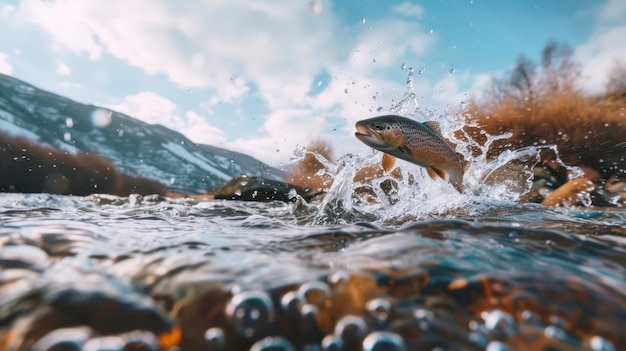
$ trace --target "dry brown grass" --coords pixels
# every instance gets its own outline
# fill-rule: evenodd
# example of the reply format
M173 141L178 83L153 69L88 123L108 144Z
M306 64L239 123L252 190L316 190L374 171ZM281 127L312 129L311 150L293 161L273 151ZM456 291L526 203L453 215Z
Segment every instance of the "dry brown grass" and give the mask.
M97 193L103 193L126 196L133 192L144 195L153 194L165 195L166 189L159 182L141 177L135 177L119 173L115 166L109 161L94 154L82 153L73 155L65 151L34 143L24 138L16 137L0 133L0 192L35 193L47 193L82 196Z
M562 159L566 164L589 167L599 171L604 179L626 169L626 121L625 112L626 98L616 95L600 98L587 97L579 93L570 92L545 96L531 108L518 107L518 101L510 101L486 107L490 104L472 101L464 112L468 121L476 123L478 128L466 127L466 131L475 139L482 142L484 138L479 132L480 128L491 135L512 132L513 136L509 139L494 142L488 154L491 158L504 150L534 145L553 144L557 146Z

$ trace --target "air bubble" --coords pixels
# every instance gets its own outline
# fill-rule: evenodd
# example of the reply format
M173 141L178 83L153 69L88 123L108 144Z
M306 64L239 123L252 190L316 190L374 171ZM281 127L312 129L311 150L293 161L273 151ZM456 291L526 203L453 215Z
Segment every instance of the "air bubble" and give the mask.
M261 335L269 326L274 320L274 308L271 300L265 292L259 291L247 291L235 295L226 307L226 313L236 330L242 335L248 338L257 337Z
M89 339L91 332L89 328L64 328L60 329L57 329L48 333L35 344L32 348L33 351L40 351L57 349L61 350L81 350L83 344Z
M509 346L498 341L493 341L489 343L485 349L485 351L512 351L512 350Z
M345 285L348 281L350 276L348 272L342 271L337 271L339 272L335 272L328 276L327 280L330 285L333 289L339 289L345 286Z
M219 328L210 328L204 333L204 338L208 345L210 350L224 348L225 344L225 336L223 330Z
M81 351L91 351L114 350L122 350L125 344L125 340L119 336L104 336L102 337L92 338L85 343L81 349Z
M456 69L454 68L452 68L449 70L450 74L454 74L456 71Z
M406 349L403 339L397 334L390 332L386 332L378 331L370 333L364 340L363 343L363 351L401 351Z
M343 348L343 341L340 337L333 334L331 334L324 337L321 343L322 350L325 351L341 351Z
M593 336L590 340L590 346L593 351L615 351L616 349L614 345L609 341L599 336Z
M340 336L345 341L350 341L359 340L363 338L367 332L367 327L364 320L360 317L352 315L348 315L340 319L337 323L335 327L335 334Z
M387 300L382 298L376 298L371 300L366 304L366 308L370 315L376 319L379 323L383 323L387 321L391 315L392 309L391 303Z
M507 313L503 312L499 310L494 310L488 312L486 311L481 313L481 318L485 321L485 325L488 330L497 337L503 337L510 336L514 334L516 329L516 324L512 316Z
M294 346L286 339L282 337L267 337L252 345L249 351L291 351L295 350Z
M324 302L329 293L329 289L328 285L323 282L319 281L312 281L301 285L298 292L302 297L305 302L313 304L319 306Z

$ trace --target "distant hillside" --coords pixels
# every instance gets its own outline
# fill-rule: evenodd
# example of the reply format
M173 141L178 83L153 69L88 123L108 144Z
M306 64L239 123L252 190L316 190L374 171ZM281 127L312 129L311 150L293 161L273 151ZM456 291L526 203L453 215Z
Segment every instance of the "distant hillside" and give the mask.
M166 185L171 192L204 193L208 189L215 189L232 178L243 175L260 176L272 179L281 179L285 176L282 172L246 155L212 146L194 143L181 134L160 125L151 125L114 111L110 111L96 106L83 104L39 89L15 78L0 74L0 130L10 135L26 137L31 140L74 153L81 151L97 154L111 161L122 173L154 179Z

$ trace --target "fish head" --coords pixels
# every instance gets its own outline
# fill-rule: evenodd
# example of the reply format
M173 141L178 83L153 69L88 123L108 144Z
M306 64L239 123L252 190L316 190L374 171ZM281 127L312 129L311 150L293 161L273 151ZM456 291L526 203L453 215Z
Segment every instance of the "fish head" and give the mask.
M355 136L362 142L371 147L381 151L385 151L394 150L404 144L404 134L400 124L395 121L391 116L382 116L359 121L356 124L356 129Z

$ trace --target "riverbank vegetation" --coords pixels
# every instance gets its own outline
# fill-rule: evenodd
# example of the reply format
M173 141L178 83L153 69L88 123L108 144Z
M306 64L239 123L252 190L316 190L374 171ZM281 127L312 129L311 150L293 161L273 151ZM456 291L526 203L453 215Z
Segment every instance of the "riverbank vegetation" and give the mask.
M103 193L124 196L134 193L145 195L152 194L166 195L166 188L158 182L150 179L120 173L111 162L97 155L82 152L75 154L33 142L27 139L0 133L0 192L33 193L46 193L83 196L95 193Z
M614 61L604 92L593 95L586 93L581 84L581 65L573 59L573 51L566 45L550 41L542 50L540 63L522 55L511 69L493 80L487 89L469 102L463 112L469 125L464 129L473 139L485 141L481 130L493 135L511 132L513 137L493 142L488 156L494 156L506 149L515 149L526 146L553 144L557 146L561 159L568 165L583 166L598 171L604 181L612 176L626 177L626 62Z

